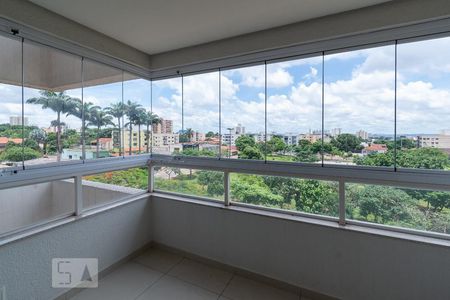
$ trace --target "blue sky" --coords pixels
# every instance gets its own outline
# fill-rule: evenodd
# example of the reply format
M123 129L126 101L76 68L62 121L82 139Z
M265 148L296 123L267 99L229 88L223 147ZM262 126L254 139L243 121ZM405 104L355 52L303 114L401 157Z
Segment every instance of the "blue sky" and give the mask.
M325 129L340 128L345 132L354 133L359 130L375 133L394 134L394 111L395 49L393 45L368 49L331 54L324 56L324 73ZM450 46L450 38L439 39L398 45L398 55L397 124L399 133L437 133L441 130L449 129L448 119L450 115L450 55L446 53ZM268 64L267 124L269 132L285 133L289 132L300 133L321 128L322 104L322 56ZM265 122L264 65L222 71L221 75L222 117L222 128L232 127L240 123L250 132L263 132ZM184 77L184 127L206 132L219 130L219 72ZM181 78L153 81L151 92L150 82L140 79L124 81L124 100L134 100L149 110L152 102L153 111L161 117L174 120L174 130L180 130L182 125L182 89ZM83 100L105 107L121 99L121 82L85 88ZM20 88L2 84L0 90L0 122L8 122L10 115L19 115L21 110ZM53 112L28 104L24 109L31 123L43 127L56 117ZM77 128L80 122L76 118L70 117L65 120L70 127ZM37 95L37 90L26 89L25 98ZM67 91L72 96L81 97L81 89Z

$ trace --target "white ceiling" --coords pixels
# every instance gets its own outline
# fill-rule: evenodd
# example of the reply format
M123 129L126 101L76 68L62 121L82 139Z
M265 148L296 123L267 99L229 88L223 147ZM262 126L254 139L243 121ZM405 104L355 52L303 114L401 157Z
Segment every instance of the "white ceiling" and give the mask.
M29 0L32 2L127 44L149 54L159 53L261 30L336 13L381 3L388 0Z

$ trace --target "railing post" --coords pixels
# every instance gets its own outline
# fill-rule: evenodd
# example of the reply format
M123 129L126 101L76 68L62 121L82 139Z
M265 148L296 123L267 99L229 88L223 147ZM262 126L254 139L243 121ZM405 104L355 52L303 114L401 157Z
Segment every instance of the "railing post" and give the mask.
M230 204L230 174L228 171L224 171L224 204L225 206L229 206Z
M154 166L150 163L148 166L148 192L151 193L154 191Z
M345 202L345 183L344 179L340 179L339 182L339 224L341 225L345 225L346 221Z
M83 208L82 186L82 176L76 176L74 177L75 191L75 215L78 216L82 214Z

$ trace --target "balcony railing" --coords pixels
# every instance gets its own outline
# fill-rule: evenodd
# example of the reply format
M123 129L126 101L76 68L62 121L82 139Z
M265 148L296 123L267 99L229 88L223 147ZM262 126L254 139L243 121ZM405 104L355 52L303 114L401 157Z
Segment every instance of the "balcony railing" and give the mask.
M156 192L159 194L176 195L186 198L194 198L198 200L220 203L225 207L232 206L249 208L257 212L262 210L313 219L318 219L337 224L343 227L349 224L423 236L449 240L450 235L442 233L388 225L374 222L365 222L352 219L346 213L346 208L348 204L347 185L352 184L361 184L396 187L404 189L439 191L450 191L450 176L448 172L428 170L409 170L405 169L396 171L392 169L345 166L338 166L296 163L268 162L260 161L193 157L181 156L176 157L160 155L139 155L135 157L103 159L88 161L82 164L70 164L51 167L39 168L5 174L0 179L0 190L63 180L65 185L70 184L74 186L73 193L67 193L65 201L73 201L72 210L63 210L68 214L59 214L57 220L73 216L79 216L92 208L89 204L83 189L92 188L92 184L83 184L83 176L133 168L137 167L148 168L148 189L140 194ZM297 179L312 180L329 183L336 201L336 212L318 213L280 207L257 205L250 203L244 203L232 197L233 192L231 181L234 174L247 174ZM223 195L219 200L209 196L179 193L167 190L162 190L155 186L155 178L156 170L162 167L180 168L190 170L202 170L215 171L223 174ZM120 197L114 198L115 202L127 199L140 193L124 193ZM43 215L37 225L53 222L56 218L47 218ZM3 236L10 236L19 230L3 233ZM109 205L113 202L104 201L98 205ZM19 228L25 230L31 227Z

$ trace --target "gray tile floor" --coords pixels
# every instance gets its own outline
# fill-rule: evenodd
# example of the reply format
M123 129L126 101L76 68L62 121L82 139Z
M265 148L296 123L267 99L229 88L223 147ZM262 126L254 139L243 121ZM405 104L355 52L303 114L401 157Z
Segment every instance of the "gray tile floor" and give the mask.
M71 298L79 300L98 299L119 300L130 299L143 300L147 299L158 300L207 300L211 299L230 300L299 300L299 295L256 281L183 257L173 253L156 249L152 249L132 261L125 263L99 281L99 288L85 289ZM308 300L305 297L300 300Z

